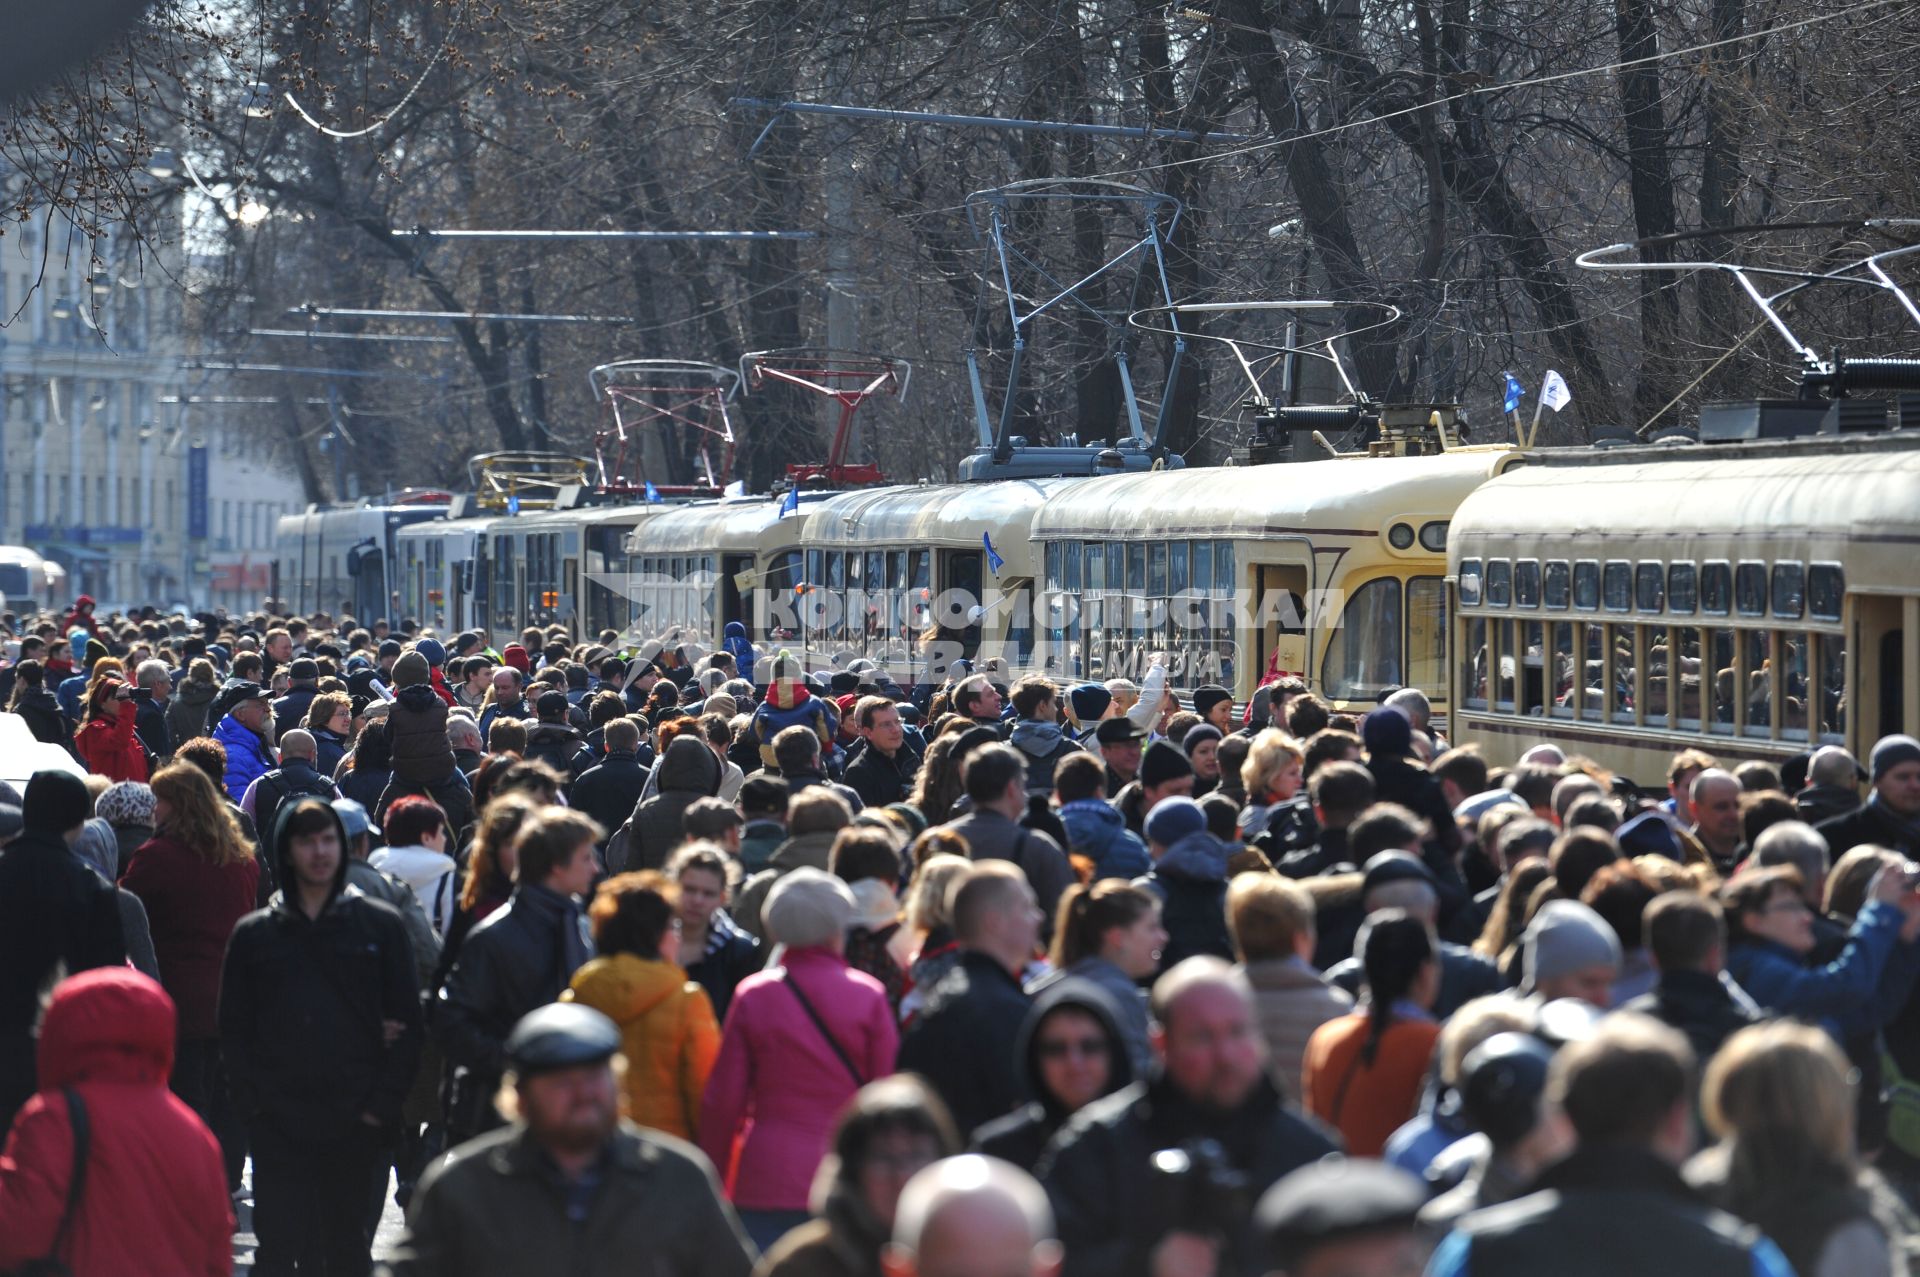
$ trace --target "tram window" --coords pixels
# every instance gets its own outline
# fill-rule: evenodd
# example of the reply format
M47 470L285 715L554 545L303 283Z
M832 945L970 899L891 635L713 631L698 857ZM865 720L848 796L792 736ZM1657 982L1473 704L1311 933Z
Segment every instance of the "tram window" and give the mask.
M1775 563L1772 571L1771 594L1771 612L1774 617L1784 619L1800 619L1805 613L1805 571L1802 565L1796 562Z
M1148 557L1146 592L1151 597L1164 597L1168 592L1168 548L1165 542L1153 544L1147 547Z
M1127 576L1125 588L1133 595L1145 594L1147 582L1146 546L1135 543L1126 545Z
M1576 681L1574 675L1577 666L1574 649L1574 624L1562 621L1549 624L1546 657L1543 667L1543 676L1548 682L1548 695L1549 713L1557 717L1571 717L1574 711Z
M1535 608L1539 606L1541 587L1541 570L1538 560L1525 559L1514 562L1514 605L1523 608Z
M1736 632L1730 629L1713 629L1705 632L1706 645L1701 661L1703 688L1707 720L1705 726L1707 732L1715 734L1733 734L1735 722L1736 688L1737 671L1735 666Z
M1544 565L1543 588L1543 603L1546 608L1556 610L1567 610L1570 600L1570 565L1565 560L1551 560Z
M1844 743L1846 730L1845 645L1842 636L1821 634L1817 640L1817 662L1815 666L1814 709L1822 743Z
M1495 710L1513 711L1518 675L1514 638L1515 623L1510 619L1501 619L1494 622L1492 630L1496 646L1493 695Z
M1655 562L1642 562L1637 565L1635 571L1635 607L1641 612L1657 614L1661 611L1665 600L1665 575L1662 564Z
M1084 557L1085 587L1089 592L1101 591L1107 588L1105 567L1106 563L1105 545L1100 543L1088 543L1085 547Z
M1536 620L1519 621L1515 666L1518 677L1518 712L1524 716L1544 717L1547 698L1547 682L1551 666L1546 649L1543 623Z
M1744 734L1763 738L1770 735L1776 692L1773 684L1778 671L1778 663L1773 659L1779 638L1773 632L1746 630L1740 632L1741 663L1738 668L1739 686L1744 700Z
M1466 559L1461 561L1458 577L1458 591L1461 605L1467 607L1476 606L1481 602L1482 580L1482 565L1479 559Z
M1505 608L1512 604L1512 571L1510 561L1502 560L1488 560L1486 578L1486 601L1488 606Z
M1338 628L1332 633L1323 662L1322 680L1327 698L1338 701L1359 700L1373 702L1384 689L1404 685L1402 650L1402 588L1398 578L1381 578L1362 585L1349 596Z
M1697 610L1697 578L1695 566L1690 563L1672 563L1667 569L1667 607L1673 614L1691 615Z
M1573 607L1577 610L1588 611L1598 610L1600 591L1600 571L1598 562L1593 560L1580 560L1573 563L1572 592Z
M1487 620L1481 616L1466 620L1461 685L1464 706L1468 708L1483 709L1487 708Z
M1213 585L1213 557L1211 542L1197 542L1192 545L1190 575L1191 587L1196 593L1204 595L1211 593Z
M1672 658L1669 629L1664 626L1651 626L1644 631L1644 647L1641 655L1645 670L1644 691L1640 705L1643 726L1664 727L1669 725Z
M1841 565L1834 563L1816 563L1811 566L1808 576L1807 603L1810 615L1816 619L1829 620L1840 620L1842 599L1844 594L1844 574Z
M1607 561L1603 570L1602 587L1603 603L1606 611L1622 612L1630 609L1632 596L1631 575L1631 564L1625 561Z
M931 625L933 613L931 594L931 551L922 550L910 554L910 576L909 587L911 591L913 627L916 632L925 632Z
M1710 615L1724 616L1730 614L1732 601L1732 572L1729 563L1722 561L1702 564L1700 584L1700 598L1701 610Z
M1636 685L1636 672L1643 657L1638 647L1641 627L1629 625L1614 625L1609 627L1609 656L1612 678L1609 695L1610 719L1613 723L1632 724L1635 718L1634 694Z
M1214 543L1214 589L1216 594L1222 596L1231 596L1235 588L1235 565L1233 544L1229 541L1219 541Z
M1690 626L1673 630L1671 662L1673 669L1678 729L1699 731L1702 705L1701 648L1701 631Z
M1735 599L1737 611L1744 616L1765 616L1767 605L1767 573L1765 564L1757 562L1740 562L1735 569Z
M1446 550L1449 525L1447 521L1436 521L1423 524L1419 530L1418 539L1422 548L1434 553L1442 553Z
M1063 584L1061 563L1062 557L1062 544L1058 542L1046 542L1044 548L1043 558L1044 566L1044 576L1049 588L1059 588Z
M1406 681L1409 686L1438 689L1444 685L1446 666L1447 615L1444 579L1439 577L1415 577L1406 583L1407 643Z
M1578 627L1579 636L1580 718L1598 721L1604 713L1609 667L1606 627L1596 622L1587 622Z
M1178 596L1188 589L1189 576L1188 569L1188 545L1184 542L1173 542L1168 545L1168 566L1166 591L1169 596Z
M1082 563L1081 542L1067 542L1062 549L1062 581L1065 589L1077 592L1082 589Z
M1783 649L1777 662L1778 682L1775 692L1780 737L1803 742L1808 739L1810 693L1813 686L1811 675L1816 637L1805 632L1794 631L1779 634L1776 640Z

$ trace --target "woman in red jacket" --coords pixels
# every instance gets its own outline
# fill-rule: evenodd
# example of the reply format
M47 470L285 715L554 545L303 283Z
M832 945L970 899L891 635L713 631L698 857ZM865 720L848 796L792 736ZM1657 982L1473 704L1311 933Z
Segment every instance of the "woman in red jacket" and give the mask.
M137 710L131 699L131 689L120 678L108 677L94 683L88 700L86 720L75 735L75 749L90 771L113 781L148 781L149 771L145 750L135 733Z
M230 1187L238 1188L245 1151L244 1133L232 1112L220 1063L217 1005L225 947L237 922L255 907L260 871L253 849L207 775L188 762L163 767L153 778L155 834L134 851L122 871L122 886L141 899L147 913L162 983L178 1009L178 1050L171 1080L174 1091L205 1120L221 1140Z
M175 1009L165 992L149 978L127 968L98 968L58 984L45 1015L38 1045L39 1092L19 1112L0 1158L0 1272L52 1257L76 1277L118 1277L136 1272L208 1276L231 1274L233 1214L215 1140L195 1114L165 1088L173 1057ZM63 1230L76 1150L69 1094L77 1096L85 1113L87 1145L82 1195Z

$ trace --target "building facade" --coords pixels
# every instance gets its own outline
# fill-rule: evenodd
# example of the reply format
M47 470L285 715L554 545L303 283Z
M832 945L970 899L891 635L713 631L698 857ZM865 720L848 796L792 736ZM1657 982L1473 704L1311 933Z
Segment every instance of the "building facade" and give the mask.
M273 529L278 516L305 504L299 482L275 457L271 434L246 415L272 413L273 407L240 405L219 381L189 365L180 281L153 260L137 261L131 246L88 241L54 217L11 226L0 240L0 544L25 546L66 567L70 592L91 594L104 609L141 606L252 609L269 593Z

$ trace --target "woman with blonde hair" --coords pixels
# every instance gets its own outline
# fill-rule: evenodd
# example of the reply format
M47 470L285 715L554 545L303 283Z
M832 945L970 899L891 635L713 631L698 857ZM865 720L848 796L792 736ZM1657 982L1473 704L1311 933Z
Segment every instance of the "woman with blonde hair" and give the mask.
M332 779L348 751L353 733L353 716L351 698L343 692L324 692L311 699L304 726L314 737L316 744L315 768L324 777Z
M230 1188L239 1186L245 1139L230 1106L220 1058L217 1008L225 948L237 922L254 908L261 870L253 848L210 778L192 763L174 763L157 771L150 783L155 834L135 850L123 870L120 884L146 907L161 982L177 1007L178 1031L171 1088L198 1112L221 1141Z
M904 926L916 943L908 968L909 987L898 1008L902 1023L910 1019L920 1006L926 991L958 963L960 954L947 899L954 884L971 870L972 862L968 856L940 850L918 861L903 897ZM950 831L930 830L914 843L916 848L939 835Z
M1855 1103L1849 1062L1827 1033L1813 1026L1777 1021L1742 1029L1727 1041L1706 1068L1699 1101L1706 1126L1720 1142L1696 1156L1685 1169L1688 1181L1717 1205L1757 1226L1776 1242L1801 1277L1865 1277L1907 1272L1898 1240L1920 1228L1880 1177L1860 1163L1855 1140Z
M1254 737L1241 773L1247 800L1238 820L1238 827L1244 839L1251 840L1266 830L1280 805L1290 802L1299 792L1303 778L1304 750L1298 741L1276 729L1265 729Z

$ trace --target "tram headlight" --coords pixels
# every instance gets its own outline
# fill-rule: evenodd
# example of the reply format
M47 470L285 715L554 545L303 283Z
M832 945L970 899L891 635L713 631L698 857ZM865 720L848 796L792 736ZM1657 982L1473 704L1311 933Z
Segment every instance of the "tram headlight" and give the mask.
M1402 551L1411 549L1415 543L1416 535L1412 525L1405 523L1395 523L1388 528L1387 538L1391 548Z

